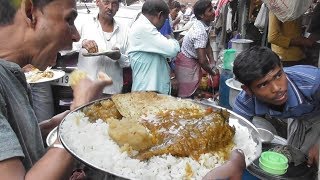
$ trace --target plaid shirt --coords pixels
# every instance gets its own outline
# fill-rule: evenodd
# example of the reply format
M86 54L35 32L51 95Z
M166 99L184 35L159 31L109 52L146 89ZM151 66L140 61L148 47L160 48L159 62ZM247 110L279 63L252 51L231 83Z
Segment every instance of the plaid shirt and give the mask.
M185 37L184 38L181 49L181 51L186 57L191 58L198 59L196 49L201 48L206 48L207 43L209 39L209 34L211 27L212 26L207 26L206 24L199 20L195 20L194 24L193 25L187 33Z

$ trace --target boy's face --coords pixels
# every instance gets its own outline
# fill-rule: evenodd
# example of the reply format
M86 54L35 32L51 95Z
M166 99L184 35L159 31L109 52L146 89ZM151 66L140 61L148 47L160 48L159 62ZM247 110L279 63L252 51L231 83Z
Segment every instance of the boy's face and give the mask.
M264 77L251 83L250 87L248 89L244 89L248 92L254 95L260 100L266 103L279 106L285 104L288 98L287 90L288 86L288 81L282 67L277 66L272 70Z
M180 10L180 8L176 8L172 9L170 13L171 17L173 20L177 18L175 17L177 17Z
M215 15L214 10L212 5L211 5L207 8L206 9L203 15L201 15L201 20L205 22L209 22L207 23L214 21L215 17Z

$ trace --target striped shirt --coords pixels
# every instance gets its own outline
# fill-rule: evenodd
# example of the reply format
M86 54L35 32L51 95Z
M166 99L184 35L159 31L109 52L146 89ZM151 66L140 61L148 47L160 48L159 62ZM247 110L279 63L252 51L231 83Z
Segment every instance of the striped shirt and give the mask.
M191 58L198 59L196 49L202 48L206 48L208 40L209 40L209 35L210 29L211 27L206 25L206 24L199 20L195 20L194 24L193 25L187 33L183 40L182 46L181 47L181 51L186 57Z
M260 116L269 115L273 117L283 118L296 117L309 113L318 109L320 109L320 90L319 86L320 82L320 69L312 66L308 66L298 65L300 66L295 66L284 68L284 72L286 73L288 81L288 98L283 112L276 111L269 108L267 104L259 100L254 96L248 95L245 91L241 91L237 97L234 106L233 111L247 119L251 120L253 116Z

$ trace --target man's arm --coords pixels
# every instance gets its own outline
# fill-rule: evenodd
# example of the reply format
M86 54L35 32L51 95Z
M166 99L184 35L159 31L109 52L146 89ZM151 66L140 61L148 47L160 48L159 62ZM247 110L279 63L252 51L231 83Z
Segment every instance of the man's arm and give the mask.
M210 171L203 179L204 180L219 180L223 179L234 180L241 180L242 178L243 171L244 171L246 167L244 154L243 153L241 150L234 150L231 154L230 160L229 160L224 164Z
M284 48L288 48L291 46L303 46L310 47L314 45L315 43L315 41L311 39L301 36L294 38L290 38L286 36L282 33L281 26L282 22L274 15L275 14L269 13L269 21L268 38L268 42Z
M22 179L43 179L48 180L67 179L71 175L72 165L74 161L72 155L68 153L65 149L61 148L50 148L44 156L27 172L26 171L21 161L18 157L15 157L0 161L0 173L1 179L19 180ZM102 91L105 86L112 83L111 79L104 78L100 77L98 81L93 81L87 78L81 80L74 88L74 100L71 109L74 109L98 97L102 94Z
M200 48L196 49L197 53L200 66L208 73L211 75L214 75L212 76L216 75L216 72L213 71L209 65L209 63L207 57L207 51L206 53L207 49L205 48Z
M155 53L159 54L165 57L175 57L180 50L180 46L178 41L174 39L168 39L164 36L157 30L155 28L150 31L146 31L151 29L151 28L142 26L138 28L131 30L134 31L129 34L129 45L130 47L128 53L138 51L144 52Z
M70 111L68 110L66 111L61 113L57 115L56 115L50 119L48 120L42 121L39 125L43 139L46 139L47 135L56 127L58 126L63 119Z
M207 44L206 49L206 53L209 60L210 65L215 65L216 63L214 58L213 55L212 47L211 46L210 41L208 41Z
M270 12L269 14L269 18L268 35L268 42L272 44L274 44L278 46L288 48L290 45L290 38L283 35L281 31L280 24L281 26L282 22L278 20L278 19L274 14Z
M62 179L67 179L71 175L72 169L73 159L71 155L65 149L57 148L50 148L46 154L45 154L27 173L21 161L18 157L11 158L0 162L0 173L1 179L19 180L24 179L28 180L39 179L53 180Z

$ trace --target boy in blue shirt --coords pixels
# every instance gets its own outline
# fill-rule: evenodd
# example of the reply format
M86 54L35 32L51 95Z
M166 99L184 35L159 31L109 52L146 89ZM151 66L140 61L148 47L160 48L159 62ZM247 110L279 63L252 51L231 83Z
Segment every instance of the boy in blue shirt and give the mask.
M302 152L307 153L312 146L318 143L320 134L318 129L320 128L320 72L318 68L311 66L302 66L302 65L283 68L279 57L269 49L265 47L252 47L238 55L234 63L233 71L237 80L241 82L243 91L240 92L236 99L233 110L237 113L250 120L255 116L277 118L288 124L287 127L288 139L287 137L288 144L300 149Z

